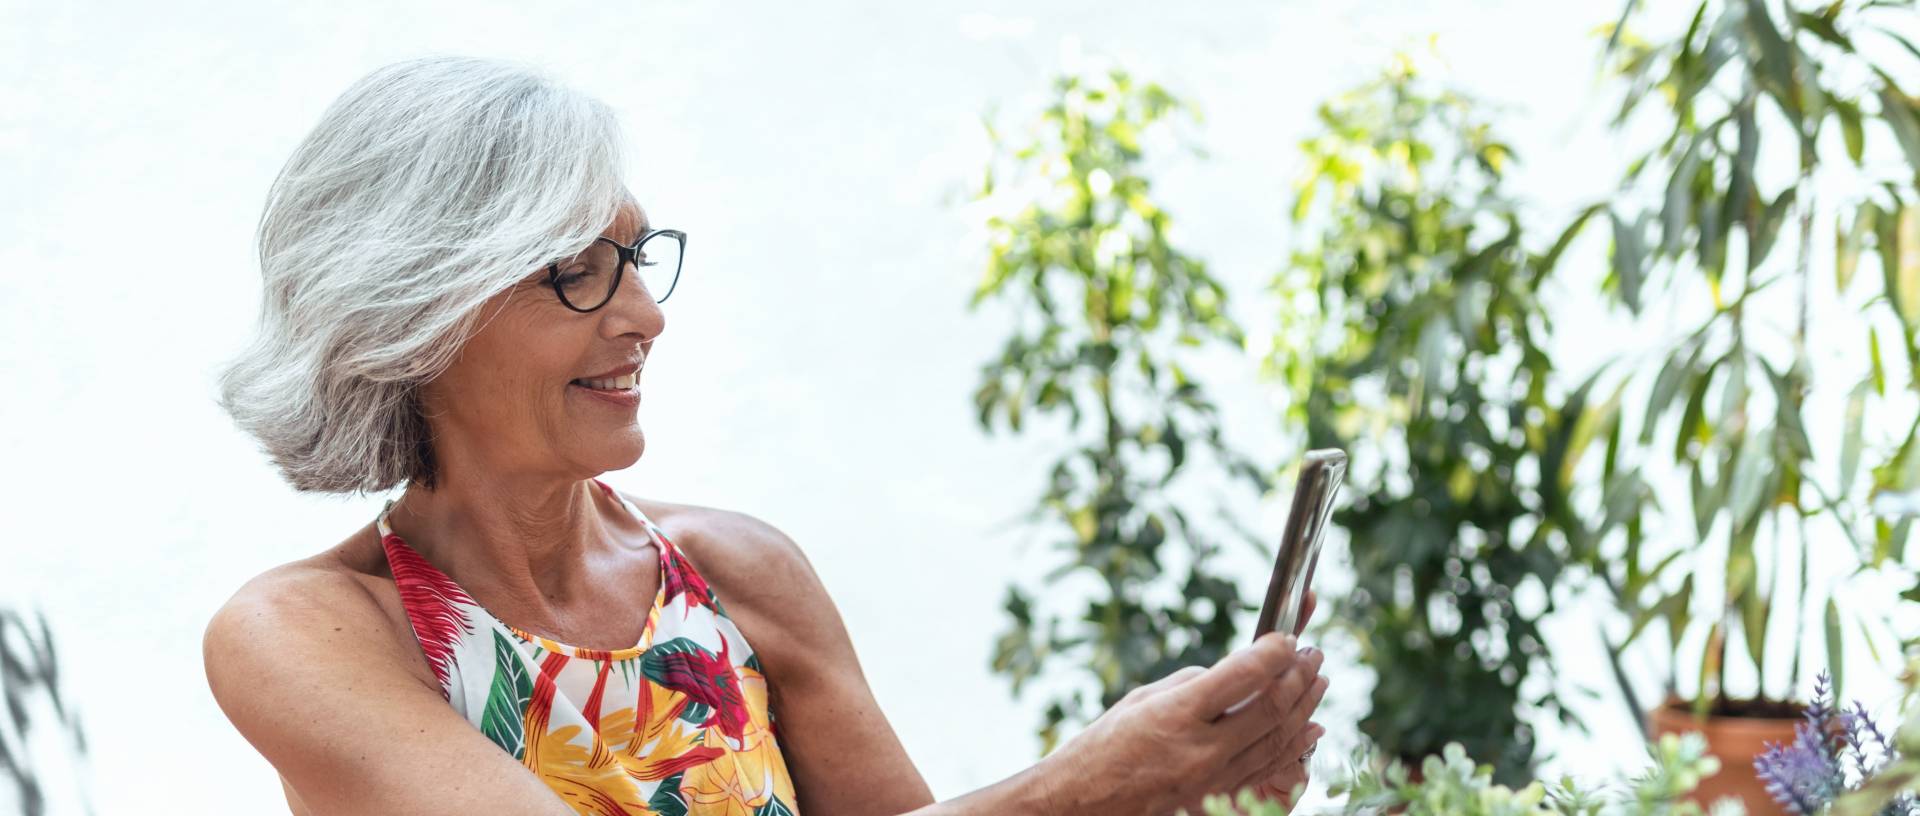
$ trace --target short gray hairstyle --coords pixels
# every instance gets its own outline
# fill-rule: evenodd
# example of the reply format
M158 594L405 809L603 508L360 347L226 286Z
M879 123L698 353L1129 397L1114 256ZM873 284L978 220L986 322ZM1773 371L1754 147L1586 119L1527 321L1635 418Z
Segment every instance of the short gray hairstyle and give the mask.
M438 56L388 65L357 81L329 107L274 180L256 235L264 288L257 336L220 377L220 404L253 436L296 490L341 493L383 491L409 480L432 487L435 461L417 390L447 368L480 322L479 306L544 264L584 248L612 222L626 195L620 129L609 106L517 62Z

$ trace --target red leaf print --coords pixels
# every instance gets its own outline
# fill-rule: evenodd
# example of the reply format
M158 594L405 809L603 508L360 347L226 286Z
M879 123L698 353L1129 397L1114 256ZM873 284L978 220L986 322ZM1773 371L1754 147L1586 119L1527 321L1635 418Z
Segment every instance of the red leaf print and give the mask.
M677 547L673 546L666 536L655 528L655 534L663 543L662 552L665 596L662 604L669 604L678 596L684 593L689 597L689 610L694 603L713 609L712 592L705 580L682 556Z
M690 639L682 637L651 647L641 658L642 673L649 679L661 686L686 695L689 699L708 705L712 710L707 719L708 724L717 725L723 733L739 741L743 736L748 717L743 695L724 641L721 654L716 656Z
M396 535L383 536L382 543L402 602L412 628L441 687L443 697L448 697L448 672L453 659L453 649L460 636L475 631L458 604L477 605L452 579L434 567Z

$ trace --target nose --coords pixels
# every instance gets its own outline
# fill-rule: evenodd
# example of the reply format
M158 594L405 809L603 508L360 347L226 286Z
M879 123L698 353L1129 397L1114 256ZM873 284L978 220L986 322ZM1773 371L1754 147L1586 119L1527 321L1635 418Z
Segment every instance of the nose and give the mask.
M606 315L602 322L606 332L614 336L636 334L649 340L661 333L665 325L665 313L655 298L656 293L648 292L635 264L628 263L613 298L602 310Z

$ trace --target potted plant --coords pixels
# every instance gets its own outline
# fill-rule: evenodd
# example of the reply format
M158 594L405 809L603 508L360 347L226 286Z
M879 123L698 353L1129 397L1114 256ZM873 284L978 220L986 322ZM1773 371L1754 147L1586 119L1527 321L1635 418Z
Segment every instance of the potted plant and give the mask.
M1307 169L1296 188L1293 224L1310 235L1272 282L1279 299L1276 330L1263 370L1288 389L1289 423L1303 430L1307 448L1344 448L1354 462L1334 524L1350 535L1346 555L1355 585L1336 599L1330 627L1355 639L1361 660L1378 677L1360 730L1386 755L1416 762L1453 742L1492 767L1499 782L1530 777L1537 750L1529 713L1542 710L1572 720L1550 685L1535 693L1553 651L1538 629L1577 554L1539 508L1549 503L1554 461L1569 440L1580 402L1562 400L1548 346L1551 328L1540 292L1553 260L1528 250L1518 208L1506 190L1513 157L1472 99L1437 83L1401 54L1381 77L1320 105L1321 129L1301 144Z
M1920 720L1909 719L1898 734L1898 741L1875 722L1863 704L1857 701L1849 708L1841 708L1829 697L1828 680L1824 672L1791 742L1769 746L1753 763L1770 796L1790 814L1821 814L1845 800L1845 812L1883 816L1915 816L1920 813L1920 778L1905 754L1913 753L1915 739L1920 739ZM1910 669L1905 677L1911 689L1915 673Z
M1900 401L1899 374L1911 385L1920 354L1914 333L1920 322L1920 111L1894 77L1912 75L1914 55L1856 49L1856 38L1904 42L1889 25L1912 3L1831 0L1806 8L1754 0L1700 0L1683 36L1649 43L1627 27L1641 4L1629 1L1607 44L1625 92L1616 125L1653 116L1666 138L1631 164L1618 197L1585 209L1561 238L1563 248L1588 221L1605 212L1612 226L1610 266L1603 285L1650 332L1683 327L1636 372L1590 409L1560 476L1573 498L1556 510L1626 614L1625 631L1601 631L1628 706L1646 714L1651 734L1701 730L1729 770L1700 788L1707 797L1736 784L1752 810L1774 807L1746 760L1767 742L1789 742L1803 707L1790 701L1803 678L1803 646L1819 632L1838 687L1849 637L1879 652L1889 630L1885 619L1846 600L1843 581L1810 569L1817 548L1826 563L1839 556L1852 573L1901 569L1910 520L1873 516L1874 500L1920 484L1920 415ZM1620 655L1655 631L1667 636L1668 670L1656 707L1643 707ZM1817 447L1804 422L1811 402L1841 395L1847 424L1838 445ZM1856 383L1823 388L1831 359L1808 351L1813 341L1869 364ZM1813 322L1812 292L1830 279L1839 302L1859 309L1846 320ZM1815 235L1832 235L1831 274L1814 275ZM1905 170L1889 176L1865 160L1869 150L1887 150ZM1857 274L1867 249L1877 250L1881 286ZM1756 680L1732 689L1727 668L1743 660ZM1582 448L1604 446L1604 459L1581 466Z

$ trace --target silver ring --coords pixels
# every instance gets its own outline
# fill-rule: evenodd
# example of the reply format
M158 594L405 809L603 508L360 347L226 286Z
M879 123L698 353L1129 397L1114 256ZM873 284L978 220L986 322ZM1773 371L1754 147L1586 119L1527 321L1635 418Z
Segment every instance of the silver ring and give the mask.
M1317 748L1317 743L1313 744L1300 757L1298 761L1302 764L1307 763L1313 756Z

